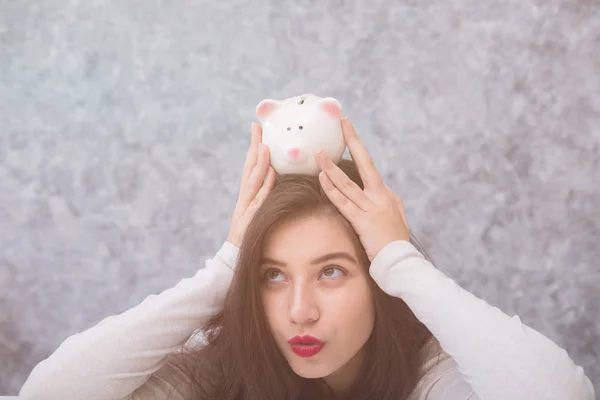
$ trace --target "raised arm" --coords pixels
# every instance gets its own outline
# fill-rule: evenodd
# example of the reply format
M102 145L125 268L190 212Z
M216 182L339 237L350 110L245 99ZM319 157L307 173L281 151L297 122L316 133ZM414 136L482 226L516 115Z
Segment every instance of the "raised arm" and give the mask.
M118 315L107 317L95 326L83 332L75 334L66 339L53 354L34 368L19 394L26 400L107 400L127 398L165 364L168 355L183 347L194 331L200 328L221 309L223 299L233 275L233 268L238 249L227 241L214 257L206 262L205 268L201 269L192 277L181 280L176 286L168 289L157 295L150 295L140 304Z
M567 352L542 334L522 323L518 316L511 317L465 290L435 267L408 241L397 241L389 244L377 255L370 268L371 276L386 293L403 299L421 322L425 324L439 342L444 351L449 354L456 363L455 367L450 364L447 370L438 372L440 380L430 376L431 384L427 400L469 400L464 378L476 394L472 399L492 400L519 399L561 400L566 399L595 400L593 386L581 367L574 364Z

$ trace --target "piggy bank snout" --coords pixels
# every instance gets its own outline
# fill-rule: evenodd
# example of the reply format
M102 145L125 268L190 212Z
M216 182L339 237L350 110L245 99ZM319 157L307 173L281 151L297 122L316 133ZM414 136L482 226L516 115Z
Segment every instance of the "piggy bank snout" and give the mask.
M293 145L287 148L283 151L288 162L292 163L296 163L301 162L306 160L310 154L309 150L305 147L297 145Z
M299 159L301 154L301 150L299 148L296 147L288 149L287 153L289 158L293 160L297 160Z

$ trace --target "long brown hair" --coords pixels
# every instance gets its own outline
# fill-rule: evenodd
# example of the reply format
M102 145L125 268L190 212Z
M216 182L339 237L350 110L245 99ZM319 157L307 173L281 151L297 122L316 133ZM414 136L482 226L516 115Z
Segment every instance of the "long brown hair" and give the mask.
M185 373L193 380L194 399L247 400L269 400L335 398L322 379L305 379L294 373L280 352L270 331L261 300L261 279L259 268L266 237L282 221L307 215L328 214L342 218L356 243L365 268L369 267L368 259L354 231L323 192L317 178L299 175L279 175L274 187L248 227L240 251L235 273L222 310L201 330L207 343L194 352ZM355 384L348 399L406 400L414 389L420 377L420 368L423 362L422 348L433 335L415 316L402 299L386 295L369 276L374 294L375 322L371 336L365 345L367 357L361 377ZM363 189L363 184L354 162L344 159L339 164L341 169ZM418 241L412 240L419 248Z

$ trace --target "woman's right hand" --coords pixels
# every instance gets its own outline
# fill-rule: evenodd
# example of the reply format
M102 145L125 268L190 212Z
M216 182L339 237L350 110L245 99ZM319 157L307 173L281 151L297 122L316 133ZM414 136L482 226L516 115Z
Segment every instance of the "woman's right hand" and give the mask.
M242 175L237 203L233 215L228 236L227 241L236 246L240 247L247 227L257 210L262 204L275 183L276 174L270 163L270 155L268 147L262 143L262 128L256 123L252 123L252 134L250 147L247 153Z

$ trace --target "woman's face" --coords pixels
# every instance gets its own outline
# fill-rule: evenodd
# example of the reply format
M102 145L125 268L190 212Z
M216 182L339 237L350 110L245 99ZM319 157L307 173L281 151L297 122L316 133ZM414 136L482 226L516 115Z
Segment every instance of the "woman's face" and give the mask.
M342 390L351 384L361 365L363 354L361 350L372 333L375 315L372 294L365 268L359 264L359 258L353 241L339 219L335 217L307 217L284 222L267 237L261 268L261 276L263 280L262 298L269 325L278 347L295 373L304 378L324 378L332 388Z

